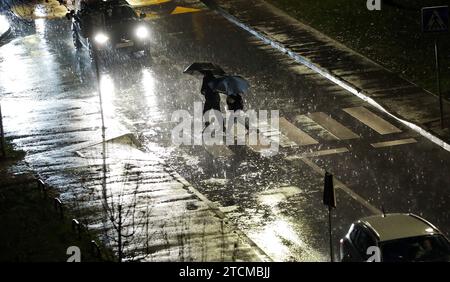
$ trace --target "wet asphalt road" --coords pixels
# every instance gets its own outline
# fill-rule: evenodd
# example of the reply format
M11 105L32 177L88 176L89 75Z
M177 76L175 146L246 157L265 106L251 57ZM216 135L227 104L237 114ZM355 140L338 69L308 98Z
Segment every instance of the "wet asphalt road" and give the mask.
M327 209L322 204L322 169L332 172L341 183L337 191L337 208L333 212L333 241L337 252L339 238L343 236L352 222L361 217L378 213L383 208L388 212L412 212L424 217L439 227L446 235L450 235L449 212L450 154L349 93L277 52L204 7L200 12L167 16L151 21L153 46L152 58L125 56L108 61L101 66L101 86L103 91L106 126L109 133L130 131L138 136L145 149L156 154L210 200L230 209L228 217L274 260L327 260L328 251L327 230ZM100 120L96 79L86 51L76 52L72 44L68 20L35 20L31 35L15 40L0 48L0 91L6 134L15 137L15 143L28 153L27 160L33 167L63 166L65 156L49 155L54 150L92 140L93 136L100 138ZM290 125L282 125L281 130L286 137L278 155L265 158L247 146L230 146L226 156L201 146L172 146L171 130L176 124L171 121L172 112L183 109L193 112L194 102L201 102L200 79L181 73L185 67L194 61L212 61L223 67L227 72L241 75L250 81L252 89L245 97L246 108L258 110L278 110ZM391 133L381 134L343 109L364 107L398 129ZM356 135L349 139L341 138L342 128L328 128L318 113L328 115ZM303 145L296 138L298 128L316 140L317 144ZM406 144L376 148L371 144L406 139ZM333 149L341 149L321 156L304 155Z

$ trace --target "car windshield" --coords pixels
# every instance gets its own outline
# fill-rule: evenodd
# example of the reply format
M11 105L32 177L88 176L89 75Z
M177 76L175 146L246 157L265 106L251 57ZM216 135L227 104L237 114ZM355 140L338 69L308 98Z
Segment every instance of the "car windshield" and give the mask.
M450 244L442 235L430 235L428 236L421 236L388 241L384 242L380 244L383 260L386 262L396 262L403 261L407 262L422 261L450 261Z
M127 6L115 6L113 7L109 7L105 9L105 19L107 23L118 22L125 21L123 20L135 19L138 17L134 10L131 7Z

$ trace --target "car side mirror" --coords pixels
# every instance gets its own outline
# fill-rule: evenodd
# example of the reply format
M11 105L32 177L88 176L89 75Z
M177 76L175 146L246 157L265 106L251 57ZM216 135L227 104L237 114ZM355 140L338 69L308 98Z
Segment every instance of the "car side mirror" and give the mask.
M146 14L142 12L141 11L140 16L139 14L140 19L144 19L146 16Z

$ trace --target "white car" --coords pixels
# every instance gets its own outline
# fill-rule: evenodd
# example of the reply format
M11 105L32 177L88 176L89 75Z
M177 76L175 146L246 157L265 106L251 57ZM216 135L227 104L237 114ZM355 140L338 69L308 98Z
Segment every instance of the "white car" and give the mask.
M340 253L341 261L367 261L373 254L374 249L379 251L379 260L385 262L404 262L427 261L450 261L450 242L437 228L423 218L413 214L387 214L363 218L352 224L347 234L340 241Z

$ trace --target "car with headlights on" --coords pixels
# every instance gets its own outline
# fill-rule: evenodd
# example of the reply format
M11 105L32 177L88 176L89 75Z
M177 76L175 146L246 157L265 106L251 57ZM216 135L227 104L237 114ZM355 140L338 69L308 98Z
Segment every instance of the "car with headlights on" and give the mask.
M379 251L378 261L387 262L403 262L450 261L450 242L436 227L424 219L414 214L405 214L394 213L367 217L363 218L352 224L347 234L340 241L340 253L341 261L368 261L373 254L374 247Z
M67 18L71 19L72 23L72 33L73 43L76 49L86 48L89 52L91 59L94 59L94 51L99 56L106 56L115 52L142 52L149 56L150 54L150 27L144 20L145 14L138 15L130 5L124 0L99 1L101 0L88 3L82 1L81 5L67 14Z

